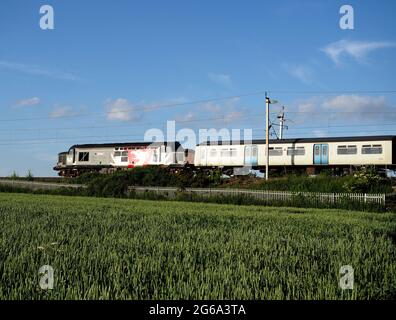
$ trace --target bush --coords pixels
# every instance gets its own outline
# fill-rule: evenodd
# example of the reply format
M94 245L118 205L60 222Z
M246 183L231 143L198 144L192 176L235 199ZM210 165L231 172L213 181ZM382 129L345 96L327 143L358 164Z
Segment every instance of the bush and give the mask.
M182 190L189 187L198 188L204 188L221 186L254 189L283 191L302 192L343 193L349 192L370 193L388 193L392 192L391 183L389 179L382 178L375 174L374 169L367 170L367 173L358 173L354 176L330 176L329 172L325 172L315 177L311 177L303 174L292 174L282 178L274 178L267 181L260 179L245 176L235 177L228 181L222 178L222 172L219 170L207 171L195 171L182 168L177 169L173 169L157 166L139 167L124 171L120 171L110 174L88 173L84 174L79 177L74 179L74 182L87 185L88 187L87 191L89 195L108 196L122 197L127 191L129 186L144 186L177 187Z
M344 184L344 187L347 192L360 193L388 193L392 192L392 188L391 181L388 179L383 178L377 174L375 168L371 167L363 167L354 174L352 178Z
M18 173L14 170L10 177L12 179L18 179L19 177Z
M33 175L30 169L29 169L25 177L26 177L26 180L31 181L33 181L34 176Z

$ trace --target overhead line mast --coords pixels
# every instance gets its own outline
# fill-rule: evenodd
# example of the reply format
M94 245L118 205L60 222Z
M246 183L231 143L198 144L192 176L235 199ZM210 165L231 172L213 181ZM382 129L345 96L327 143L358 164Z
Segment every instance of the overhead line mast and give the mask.
M274 100L271 101L267 94L267 92L265 92L266 108L266 170L265 179L268 180L269 176L269 128L270 130L269 123L270 123L269 116L270 116L269 107L270 104L276 104L277 102L278 101Z
M284 111L285 107L283 106L281 111L277 118L279 119L279 127L280 125L279 132L279 139L283 139L283 131L285 119L284 116Z

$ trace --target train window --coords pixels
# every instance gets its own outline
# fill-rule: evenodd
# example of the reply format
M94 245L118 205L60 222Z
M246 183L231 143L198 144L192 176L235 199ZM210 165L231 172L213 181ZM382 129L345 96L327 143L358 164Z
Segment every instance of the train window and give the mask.
M343 145L341 145L337 147L337 154L340 155L348 155L357 154L357 146L355 145L347 145L349 146Z
M128 156L128 152L127 151L123 151L122 154L123 157Z
M128 162L128 157L121 157L121 162Z
M89 160L89 152L79 152L79 160L77 161L84 162L88 162Z
M217 150L216 149L212 149L210 152L210 157L216 157L217 155Z
M283 155L283 151L281 147L270 147L269 150L269 155L272 156L281 156Z
M222 149L221 152L221 157L236 157L237 155L237 149L233 148L231 149Z
M119 150L118 146L117 148L116 146L115 150Z
M362 154L382 154L382 145L372 145L374 146L368 145L363 145L362 148Z
M227 149L221 149L221 157L228 157L229 155L229 150Z
M121 152L119 151L115 151L114 154L115 157L121 156Z
M291 147L288 147L287 151L287 155L293 156L293 155L297 156L298 155L305 155L305 148L303 147L299 147L295 148Z

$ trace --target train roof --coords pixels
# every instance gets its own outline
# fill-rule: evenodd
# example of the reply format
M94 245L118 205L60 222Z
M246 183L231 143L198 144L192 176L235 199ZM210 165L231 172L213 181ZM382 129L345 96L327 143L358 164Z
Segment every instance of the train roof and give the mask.
M277 139L270 139L269 142L271 144L282 144L299 143L322 142L339 142L374 141L383 141L387 140L396 141L396 136L389 135L385 136L367 136L333 137L326 137L304 138ZM245 140L237 141L206 141L199 144L197 146L214 145L223 145L256 144L265 144L267 140L263 139L254 139L245 143Z
M177 142L131 142L113 143L91 144L77 144L70 147L69 150L77 148L98 148L119 147L146 147L152 145L152 146L156 146L165 145L165 146L174 144L176 150L180 147L180 142L175 141Z

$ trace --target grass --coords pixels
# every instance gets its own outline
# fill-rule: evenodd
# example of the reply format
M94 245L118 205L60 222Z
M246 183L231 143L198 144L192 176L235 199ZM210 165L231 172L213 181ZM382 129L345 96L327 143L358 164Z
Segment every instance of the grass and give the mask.
M379 214L326 209L281 208L253 206L240 206L178 202L0 193L0 299L390 299L396 297L396 232L395 215L390 213ZM40 290L38 269L45 264L51 265L56 273L54 290ZM339 288L339 270L342 265L353 265L355 276L354 290L344 291Z

